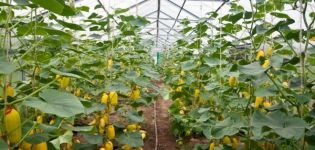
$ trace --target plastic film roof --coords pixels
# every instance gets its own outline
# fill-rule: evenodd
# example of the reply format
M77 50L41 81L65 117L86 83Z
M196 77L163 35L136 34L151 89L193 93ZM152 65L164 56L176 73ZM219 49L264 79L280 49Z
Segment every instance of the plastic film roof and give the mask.
M116 9L121 8L123 9L126 8L130 9L125 13L128 15L137 15L142 16L147 18L151 23L145 26L141 32L141 33L145 39L150 39L157 43L156 44L158 48L162 48L173 43L175 41L183 36L179 31L182 29L180 23L183 19L187 19L191 22L196 23L203 18L205 18L208 16L208 12L214 11L220 7L223 2L222 0L81 0L77 0L77 6L90 6L90 13L93 12L104 15L106 16L106 12L102 9L98 9L94 10L94 6L98 5L99 1L109 13L113 13ZM300 17L300 13L296 10L291 10L290 7L284 9L284 13L288 14L291 17L297 21L289 27L298 29L302 25L303 28L305 28ZM218 12L219 16L223 16L230 13L230 8L229 1L222 6ZM240 5L247 11L251 11L249 0L239 0L238 3ZM235 36L239 38L249 35L246 31L240 31ZM315 10L315 2L311 2L308 8L308 12L312 11L313 13ZM218 20L213 20L209 19L208 23L215 26L219 26ZM275 23L279 20L271 16L266 16L267 20ZM210 32L219 32L217 31L211 31L211 26L209 26ZM160 1L160 8L158 7ZM234 40L232 37L230 40ZM76 20L80 21L79 19Z

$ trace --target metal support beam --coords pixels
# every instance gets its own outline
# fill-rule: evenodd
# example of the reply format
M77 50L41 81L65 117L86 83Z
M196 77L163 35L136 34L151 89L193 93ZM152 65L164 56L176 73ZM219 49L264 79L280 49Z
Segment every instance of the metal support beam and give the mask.
M161 0L158 0L157 16L156 26L157 28L156 43L156 47L159 39L159 25L160 21L159 20L160 16L160 12Z
M197 1L210 2L221 2L225 0L186 0L189 1Z
M171 28L167 33L169 34L170 31L171 33L171 31L174 27L177 22L178 19L181 13L181 10L182 12L184 5L185 7L186 0L184 0L184 1L180 9L174 22L174 23Z
M197 19L200 19L200 17L189 11L184 8L181 9L190 15ZM182 7L170 0L165 0L178 8L180 8Z
M179 32L173 29L168 25L160 21L160 23L174 31L178 33L179 33Z
M144 17L146 17L154 14L158 11L156 10L154 11L149 13L143 16Z
M142 4L149 1L150 0L144 0L131 6L127 8L129 10Z
M161 18L160 16L159 20L174 20L176 19L168 18ZM146 19L151 19L155 20L158 18L152 17L146 17ZM198 20L186 19L189 21L194 22L200 21ZM177 19L180 20L181 22L181 19Z
M169 30L169 28L161 28L160 26L160 30L163 30L161 29L165 30ZM144 29L151 29L156 30L156 28L148 28L150 27ZM173 28L175 29L172 30L180 31L180 29Z
M108 16L109 15L109 11L108 11L100 0L97 0L99 4L100 4L102 8L105 12ZM113 21L114 20L117 25L118 23L113 17Z
M161 13L174 20L176 19L163 11L160 11Z

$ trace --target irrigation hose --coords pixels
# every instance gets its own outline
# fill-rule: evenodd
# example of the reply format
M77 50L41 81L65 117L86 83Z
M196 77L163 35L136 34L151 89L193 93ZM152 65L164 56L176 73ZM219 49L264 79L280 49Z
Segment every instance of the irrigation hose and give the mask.
M158 136L157 123L157 119L156 121L157 118L156 107L157 109L156 104L156 100L154 103L154 119L155 133L155 150L158 150Z

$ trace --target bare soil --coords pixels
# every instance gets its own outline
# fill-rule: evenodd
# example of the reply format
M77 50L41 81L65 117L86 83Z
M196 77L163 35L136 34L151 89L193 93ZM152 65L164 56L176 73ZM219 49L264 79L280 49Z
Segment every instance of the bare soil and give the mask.
M157 148L159 150L177 150L176 145L176 138L172 135L170 127L171 127L169 118L168 109L172 102L168 100L164 100L160 97L159 97L156 102L156 119L158 136L157 137L158 141ZM148 137L145 142L144 146L144 150L155 150L156 140L155 130L154 109L155 109L153 103L152 106L144 108L143 108L145 120L145 122L142 128L148 132Z

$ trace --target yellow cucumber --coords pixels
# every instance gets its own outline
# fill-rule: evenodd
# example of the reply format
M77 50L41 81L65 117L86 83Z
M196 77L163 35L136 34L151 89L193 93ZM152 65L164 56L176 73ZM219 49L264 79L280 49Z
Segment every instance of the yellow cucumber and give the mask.
M115 139L115 127L112 125L108 125L107 130L107 135L108 139L113 140L111 139Z
M11 107L7 107L9 108L6 108L4 119L4 128L5 128L8 139L10 142L10 144L15 144L19 142L22 136L22 132L21 123L20 115L18 111Z
M36 144L32 146L32 150L48 150L47 145L47 143L45 142L41 142L43 143Z
M109 95L110 100L110 104L113 106L116 106L118 103L118 94L115 92L110 92Z
M105 149L108 150L113 150L113 145L111 141L107 141L104 145Z
M105 93L104 92L101 98L101 103L106 104L108 103L108 95Z
M128 125L127 126L127 130L129 131L133 131L137 129L137 124L130 124Z

